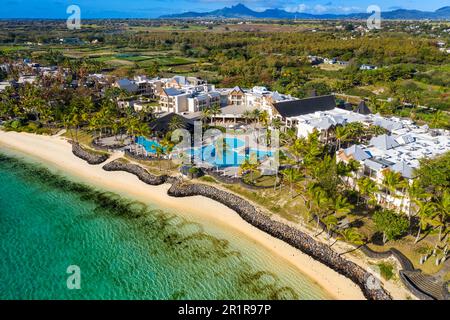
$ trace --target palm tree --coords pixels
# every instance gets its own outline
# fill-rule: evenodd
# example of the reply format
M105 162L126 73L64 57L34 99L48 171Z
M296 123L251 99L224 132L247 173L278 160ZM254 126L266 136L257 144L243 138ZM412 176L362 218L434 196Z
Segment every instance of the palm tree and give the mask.
M160 145L153 145L152 147L156 154L158 159L159 170L160 172L162 171L161 158L166 154L166 150Z
M91 131L94 131L94 135L95 137L95 132L101 128L100 125L99 113L96 113L90 118L88 126ZM102 135L101 129L99 133L100 139Z
M290 186L290 193L293 198L293 185L300 180L302 176L299 170L295 168L289 168L282 171L281 172L284 178L289 182Z
M211 121L211 126L213 123L213 121L215 117L221 113L221 109L219 105L214 105L209 108L210 109Z
M265 111L260 112L258 116L258 120L261 124L262 122L263 127L267 128L269 124L269 120L270 120L268 112L264 110Z
M366 200L364 201L369 205L375 205L376 203L376 193L380 191L376 183L371 179L367 177L361 177L363 178L357 180L358 192L359 190L358 197L358 204L359 202L359 197L360 193Z
M134 117L128 117L126 121L126 127L128 136L131 138L132 144L135 144L136 142L136 136L135 136L137 128L139 124L137 119Z
M345 126L348 132L348 140L359 143L362 142L364 136L365 130L364 126L362 123L358 122L354 122L350 123Z
M212 118L211 109L207 108L206 108L202 110L201 117L202 122L204 122L208 121L208 119Z
M415 179L411 184L409 184L406 190L406 193L409 199L409 204L407 214L410 219L413 215L413 211L414 207L418 201L423 201L423 200L431 198L430 194L426 193L421 184L419 179Z
M176 130L185 128L185 125L182 119L178 116L173 116L169 123L168 127L170 131L174 131Z
M437 204L438 219L439 219L440 224L439 229L440 227L439 234L439 241L443 241L442 240L441 238L443 233L443 229L446 225L446 223L450 214L450 192L447 190L445 190L440 200Z
M402 178L400 173L391 171L392 170L385 170L383 173L384 177L383 182L383 186L385 187L386 191L386 200L388 195L391 195L392 197L396 197L396 192L399 186L401 186L402 182Z
M282 120L281 122L280 118L273 118L271 124L271 126L275 129L280 129L282 125Z
M418 204L419 209L417 214L419 218L419 222L418 231L415 241L416 244L419 241L421 232L422 231L426 230L429 225L436 225L436 221L435 218L437 214L437 211L436 204L432 202L427 202L417 201L417 206Z
M347 140L350 133L347 127L341 126L337 126L335 129L335 137L337 141L337 150L340 150L341 148L341 144Z
M258 163L247 158L244 161L241 165L239 169L241 175L244 174L248 173L251 177L251 180L253 184L255 179L254 175L257 171L258 173L258 167L259 167Z
M140 137L148 137L151 133L151 132L150 128L147 123L142 122L137 124L135 128L135 134ZM138 150L137 148L137 144L135 144L135 149L136 155Z
M346 228L340 232L340 234L345 241L352 244L359 246L363 245L366 241L366 237L362 234L355 228Z
M232 148L226 141L223 137L221 137L215 141L215 153L217 158L222 160L225 155L225 159L229 149L230 151Z
M247 124L249 119L250 121L253 117L253 115L251 111L247 110L245 112L244 110L243 117L246 121Z
M370 135L374 136L378 136L386 133L387 131L387 130L380 126L376 125L371 125L368 131Z
M69 115L64 115L62 119L64 127L65 127L66 131L68 131L69 132L71 136L71 140L74 140L73 133L71 129L72 124L71 120L71 116Z
M320 187L314 184L310 184L308 187L308 192L310 197L312 201L310 203L310 210L311 214L314 206L315 208L314 212L315 211L317 222L317 229L319 229L319 225L321 216L328 212L328 209L330 205L330 201L325 191Z
M347 165L350 172L357 178L358 178L358 171L359 171L361 167L361 163L358 161L351 159L350 159Z
M332 215L327 215L323 220L323 222L326 226L328 232L328 236L331 237L331 233L334 227L337 226L338 222L338 220L336 216Z
M346 228L340 232L340 240L343 240L349 243L358 246L355 248L345 252L339 253L339 256L347 254L356 250L362 246L367 242L367 237L363 234L359 232L356 228Z
M254 109L252 112L252 117L259 125L260 119L261 111L258 109Z
M70 126L74 128L75 128L75 141L79 142L78 141L78 132L81 121L82 116L81 118L80 112L79 112L76 110L70 114Z
M345 215L351 212L354 208L354 206L350 203L349 203L347 198L341 195L338 195L334 200L332 207L332 211L334 212L334 215L338 216Z
M160 144L163 148L165 150L166 154L171 154L174 148L175 148L175 143L171 141L171 136L172 135L168 134L160 141ZM170 171L171 167L171 161L168 161L168 168Z

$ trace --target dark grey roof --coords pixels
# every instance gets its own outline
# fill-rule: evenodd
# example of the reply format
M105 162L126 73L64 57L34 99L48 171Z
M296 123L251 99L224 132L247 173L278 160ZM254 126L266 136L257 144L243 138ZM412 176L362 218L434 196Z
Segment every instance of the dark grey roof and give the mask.
M361 101L356 110L355 111L355 112L360 114L367 115L372 114L371 110L368 108L365 102L366 101Z
M337 107L348 111L353 111L353 107L351 103L347 102L341 100L339 104L338 103Z
M194 127L194 120L186 118L181 115L174 113L167 113L154 120L150 123L150 126L152 131L165 133L169 131L169 125L174 117L176 117L180 118L180 119L183 124L184 129L186 129L190 131L192 131Z
M286 101L275 103L274 107L282 117L286 118L299 116L312 113L319 111L327 111L332 110L336 108L336 103L335 98L332 94L327 96L312 97L306 99Z

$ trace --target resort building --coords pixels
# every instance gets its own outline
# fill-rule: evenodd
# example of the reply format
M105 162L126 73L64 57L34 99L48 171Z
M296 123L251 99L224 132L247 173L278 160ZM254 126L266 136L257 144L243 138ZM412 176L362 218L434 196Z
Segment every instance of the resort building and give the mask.
M161 90L163 86L163 82L159 79L158 78L154 79L150 79L145 76L136 76L133 81L137 86L137 90L136 93L140 95L144 95L152 98L156 98L158 94Z
M134 94L138 92L138 86L134 81L124 78L117 81L112 86L128 92Z
M228 105L240 106L246 104L246 98L244 90L243 90L238 86L237 86L230 91L228 95Z
M431 130L426 126L419 127L415 125L409 120L403 120L395 118L385 119L378 116L373 116L366 119L366 124L384 124L391 133L373 137L367 145L354 145L346 149L339 150L337 153L337 161L349 162L352 159L358 161L361 166L359 171L354 178L365 176L373 180L382 188L386 171L398 172L410 184L415 177L415 169L419 168L420 163L420 159L436 157L450 150L450 132L445 130ZM389 195L381 193L376 195L377 199L379 203L385 203L403 211L408 212L409 206L409 201L405 195L396 190L395 194ZM354 179L350 180L354 183Z
M333 95L329 95L297 100L291 100L276 102L273 106L274 112L273 117L279 117L287 128L297 128L297 133L298 137L306 137L316 129L320 131L326 131L332 126L343 123L344 121L340 115L341 109L337 109L335 98Z
M187 98L188 104L188 112L198 112L211 107L216 106L220 107L221 103L221 96L219 92L215 91L208 92L197 92L193 93Z
M175 76L174 77L165 81L165 87L172 88L180 89L184 89L187 87L193 87L202 85L207 83L207 82L201 79L195 77Z
M188 111L188 99L191 95L191 93L187 93L183 91L179 90L175 88L163 88L159 95L160 99L160 106L156 109L160 112L166 112L183 113Z
M152 98L156 97L163 87L163 83L159 78L154 79L150 79L145 76L137 76L131 80L126 78L116 81L113 86L121 89L126 91L131 94L144 95Z

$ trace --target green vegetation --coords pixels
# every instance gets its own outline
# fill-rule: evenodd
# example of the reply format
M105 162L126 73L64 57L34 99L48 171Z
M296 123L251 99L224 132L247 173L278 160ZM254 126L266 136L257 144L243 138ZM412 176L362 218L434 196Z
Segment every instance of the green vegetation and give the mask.
M381 275L385 280L389 280L393 278L395 274L394 273L394 267L392 264L386 263L379 263L377 266L379 267Z
M389 28L362 35L351 28L338 29L339 21L274 23L269 21L242 25L232 22L215 22L210 29L195 22L118 20L88 22L82 31L68 31L63 22L39 21L22 22L0 21L0 63L32 58L35 62L67 69L67 76L56 79L41 77L36 83L10 87L0 93L0 114L4 129L49 134L66 128L66 136L89 147L95 137L112 136L118 143L128 138L137 153L140 147L134 142L137 136L159 136L162 140L155 150L157 161L137 161L152 173L173 172L175 165L165 157L173 150L173 143L159 132L151 132L149 124L155 119L151 101L146 110L140 112L118 107L117 100L130 97L127 93L107 86L104 91L87 81L87 74L98 72L123 78L145 73L150 76L168 77L178 74L199 76L213 84L226 87L263 85L274 91L300 97L309 96L312 91L319 95L335 92L342 101L358 102L365 97L370 110L383 114L410 117L419 124L427 123L433 128L450 128L450 56L438 50L436 43L437 37L450 44L450 36L438 25L432 31L428 22L413 22L421 27L415 34L408 31L409 22L389 22ZM240 168L245 183L270 189L250 190L239 185L222 186L295 223L302 222L321 233L320 225L325 226L328 235L357 246L366 244L377 251L397 247L416 264L422 254L436 248L441 255L448 242L450 190L450 151L435 159L422 160L414 183L410 183L397 174L386 169L382 186L367 177L357 177L356 186L350 185L350 178L360 169L358 161L336 162L336 150L355 144L367 144L372 137L387 132L378 126L363 127L359 122L330 128L323 141L317 131L305 138L298 138L292 129L281 134L282 151L280 157L283 167L278 178L260 175L258 160L248 158ZM245 122L260 127L282 127L278 119L269 124L269 114L258 111L245 113ZM330 67L314 67L308 60L308 54L348 61L348 66ZM395 197L401 201L403 213L387 208L387 203L377 203L376 194L382 198ZM201 117L213 127L213 117L221 111L216 106L203 110ZM17 80L20 73L30 70L25 67L0 74L0 79ZM433 274L442 268L428 261L420 268ZM168 126L170 131L181 128L183 124L175 116ZM363 63L376 65L379 69L367 71L358 68ZM391 278L393 270L388 266L381 267L385 278ZM220 141L216 147L222 155L230 146ZM75 38L81 40L74 43L60 43L59 38ZM212 177L206 176L198 180L223 185ZM413 205L407 206L406 196L411 199ZM383 236L382 244L377 238L380 232ZM72 87L74 79L78 86ZM309 32L312 27L318 32Z
M383 233L383 244L388 240L394 240L406 233L407 229L408 231L409 224L408 220L404 217L392 211L388 210L382 210L375 212L373 217L377 230Z
M203 176L198 179L201 181L202 181L210 183L215 183L217 182L213 177L209 176Z
M0 60L30 57L43 64L52 64L95 72L106 70L114 75L123 76L145 73L151 75L170 76L178 73L203 77L211 83L229 87L237 85L244 87L264 85L273 90L299 97L306 97L314 89L318 95L334 92L370 99L369 108L386 115L410 116L417 121L439 127L450 127L449 105L450 55L440 51L436 45L437 37L449 44L450 36L444 31L447 26L425 22L388 22L388 26L382 30L361 35L352 28L337 28L342 23L337 21L282 23L270 21L238 25L232 22L217 22L208 27L195 22L167 21L130 21L88 21L82 31L68 31L63 23L32 21L27 25L6 21L1 21L0 42ZM308 54L348 61L348 66L315 68L307 59ZM359 70L360 64L372 64L378 66L378 70ZM60 38L77 39L74 43L59 43ZM39 31L42 26L53 31L44 33ZM411 25L416 28L414 33L409 32ZM444 111L436 116L436 110ZM308 32L313 27L317 32Z

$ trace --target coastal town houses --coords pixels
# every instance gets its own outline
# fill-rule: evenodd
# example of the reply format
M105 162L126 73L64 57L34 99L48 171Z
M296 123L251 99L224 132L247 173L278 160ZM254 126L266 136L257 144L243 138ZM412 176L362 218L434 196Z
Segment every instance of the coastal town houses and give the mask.
M136 93L140 95L144 95L148 97L155 98L157 97L163 86L163 82L158 78L154 79L150 79L145 76L140 75L142 76L138 76L134 77L133 82L137 85L137 89Z
M205 84L207 84L207 82L201 79L195 77L175 76L168 81L167 80L165 86L170 88L174 88L181 89L188 87L194 87L199 86Z
M131 94L133 94L137 93L138 89L138 85L133 81L126 78L122 78L124 79L117 80L113 85L113 87L115 87L125 91Z
M154 79L150 79L145 76L137 76L130 80L126 78L120 79L116 81L112 86L125 91L129 93L129 94L144 95L152 98L156 98L163 87L163 82L158 78Z

